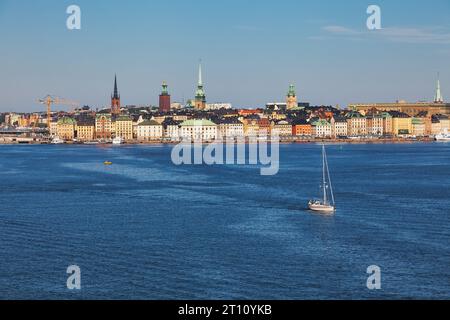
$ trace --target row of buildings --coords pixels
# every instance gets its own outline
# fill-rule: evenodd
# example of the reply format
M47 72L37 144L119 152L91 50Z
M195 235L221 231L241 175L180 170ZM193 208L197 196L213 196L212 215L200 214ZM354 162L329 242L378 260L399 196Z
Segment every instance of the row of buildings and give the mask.
M200 114L154 115L120 115L116 116L109 113L102 113L96 114L95 118L85 117L73 118L67 115L51 123L50 134L65 140L92 141L98 140L106 141L119 137L126 141L178 141L184 138L212 141L220 138L277 135L283 138L333 138L399 136L414 136L418 137L433 136L450 129L450 118L446 115L434 115L430 117L424 113L412 117L404 113L395 111L387 112L375 112L364 115L356 111L343 111L330 107L311 107L298 113L285 113L263 110L253 110L252 114L245 110L237 110L224 113L218 117L204 117Z
M230 104L207 104L202 75L202 70L200 64L195 98L182 108L173 106L167 85L164 81L159 99L159 107L122 107L116 76L110 107L96 112L87 107L80 108L70 112L56 112L47 117L40 114L16 114L12 113L0 115L5 126L26 128L46 127L50 136L67 140L90 141L107 141L119 137L126 141L177 141L185 137L193 139L212 140L227 137L246 137L266 135L277 135L283 138L303 137L312 138L327 138L411 136L421 137L437 135L449 129L450 105L445 103L441 93L439 79L437 84L434 102L407 103L403 100L390 104L352 104L346 109L334 108L330 106L312 106L304 102L299 102L294 85L290 85L284 102L270 103L260 109L233 109ZM51 119L46 123L42 123L47 119Z

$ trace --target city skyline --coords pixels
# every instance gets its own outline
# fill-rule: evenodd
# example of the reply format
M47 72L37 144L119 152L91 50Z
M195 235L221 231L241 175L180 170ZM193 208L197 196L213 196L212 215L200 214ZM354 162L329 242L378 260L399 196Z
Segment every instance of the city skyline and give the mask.
M162 81L167 81L173 101L193 100L197 83L198 58L202 59L204 83L209 102L229 102L238 107L246 108L263 107L265 103L283 101L288 87L295 84L299 100L319 105L339 105L344 107L351 103L407 101L433 101L437 74L440 71L441 90L445 100L450 91L450 74L444 69L450 55L450 31L449 22L450 3L437 0L432 8L424 1L416 1L412 11L403 3L377 2L382 10L382 31L368 31L365 24L367 18L366 9L370 3L363 1L348 1L344 5L322 0L316 4L287 1L277 4L263 1L256 6L247 1L237 6L220 4L173 1L166 4L157 3L131 4L124 7L104 1L93 2L77 1L82 11L82 30L70 31L65 28L67 1L47 1L38 5L30 1L0 1L0 34L3 40L5 55L1 62L0 86L3 90L0 111L32 112L43 110L36 100L47 94L53 94L97 108L108 106L111 92L111 80L116 72L120 82L122 105L157 105ZM197 14L203 19L194 19Z

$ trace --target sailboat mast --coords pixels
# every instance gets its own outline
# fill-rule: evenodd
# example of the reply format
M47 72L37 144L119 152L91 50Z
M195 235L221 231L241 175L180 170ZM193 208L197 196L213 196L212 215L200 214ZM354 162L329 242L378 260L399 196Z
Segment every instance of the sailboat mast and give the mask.
M327 200L326 183L326 165L325 150L325 146L324 144L322 149L323 157L323 203L326 204L327 204Z
M326 164L327 176L329 184L330 191L332 203L331 203L334 207L335 203L334 194L331 180L331 176L330 175L328 163L327 156L325 156Z

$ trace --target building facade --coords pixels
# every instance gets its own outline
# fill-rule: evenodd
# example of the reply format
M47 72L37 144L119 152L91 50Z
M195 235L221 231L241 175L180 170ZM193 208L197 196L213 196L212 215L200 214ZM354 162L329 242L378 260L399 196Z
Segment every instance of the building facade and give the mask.
M193 141L212 141L217 139L218 132L216 124L208 120L190 120L183 122L180 126L180 135L182 139L187 139Z
M115 130L115 137L119 137L123 139L128 141L133 140L133 120L128 116L124 115L117 117L114 124Z
M141 123L137 126L137 139L140 141L158 141L163 139L163 125L153 120L148 120Z
M95 124L96 138L99 139L103 140L107 140L112 138L113 130L112 118L111 114L97 114L96 117Z
M76 124L75 120L69 117L63 117L57 121L57 135L60 139L67 140L73 140L75 137L75 132Z

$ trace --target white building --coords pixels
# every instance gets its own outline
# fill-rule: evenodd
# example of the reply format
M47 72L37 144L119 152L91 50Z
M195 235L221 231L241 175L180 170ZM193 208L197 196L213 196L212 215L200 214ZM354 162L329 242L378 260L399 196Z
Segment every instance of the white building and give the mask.
M183 139L189 139L193 141L199 140L206 141L212 141L217 139L218 133L218 129L216 124L208 120L189 120L181 123L180 128L180 137Z
M332 135L332 128L331 123L327 121L322 119L322 120L317 121L312 124L313 128L313 135L317 137L324 138L330 138Z
M235 137L243 137L244 135L244 124L237 119L225 119L218 124L218 137L223 139Z
M331 119L332 131L332 137L335 138L340 137L344 137L348 136L348 126L347 119L346 119L342 117L335 117Z
M161 140L163 137L163 126L157 122L153 120L148 120L150 121L145 121L141 123L137 126L137 139L140 141L154 141Z
M283 120L276 122L272 123L271 133L273 135L281 137L292 136L292 125L288 122L284 120Z

